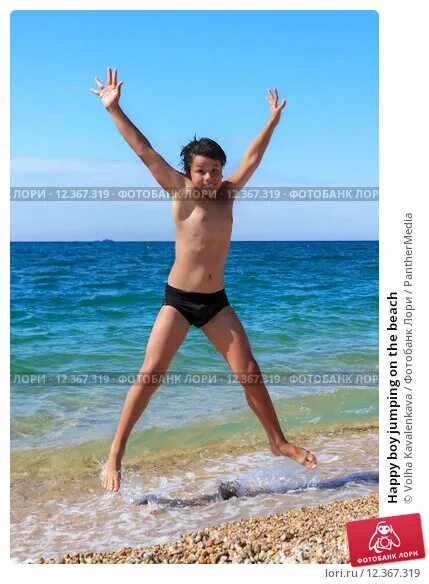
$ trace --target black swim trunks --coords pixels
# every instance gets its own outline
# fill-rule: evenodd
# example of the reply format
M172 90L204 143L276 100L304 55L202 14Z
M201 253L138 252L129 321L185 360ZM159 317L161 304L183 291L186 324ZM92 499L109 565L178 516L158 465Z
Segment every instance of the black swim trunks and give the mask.
M172 287L167 282L164 293L163 305L169 305L174 307L187 319L190 324L199 328L205 325L210 320L223 308L229 304L226 294L224 289L212 293L190 292L185 291Z

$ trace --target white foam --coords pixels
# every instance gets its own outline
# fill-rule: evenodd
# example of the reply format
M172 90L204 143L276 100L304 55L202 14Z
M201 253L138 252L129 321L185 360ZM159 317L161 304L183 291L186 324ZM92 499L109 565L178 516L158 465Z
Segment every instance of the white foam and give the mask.
M111 550L126 546L137 547L175 540L179 535L200 528L255 515L279 512L292 507L321 504L340 498L360 496L377 490L377 485L350 483L338 489L321 490L316 488L319 481L353 472L365 472L378 467L377 436L362 437L356 434L345 441L340 437L324 439L314 445L319 464L317 471L311 471L284 457L275 457L267 450L236 456L226 453L218 457L210 457L197 461L192 469L180 475L168 476L148 476L125 467L122 472L122 485L119 493L109 493L102 490L94 495L83 495L80 501L73 504L66 500L51 500L48 505L35 503L30 514L11 524L12 557L19 562L31 561L43 555L46 559L72 552ZM151 501L144 505L135 504L145 495L152 494L162 498L189 498L216 493L221 481L238 479L243 488L268 491L286 486L291 489L307 488L279 494L268 492L252 497L234 498L224 501L220 500L198 507L174 507ZM104 462L100 460L101 472Z

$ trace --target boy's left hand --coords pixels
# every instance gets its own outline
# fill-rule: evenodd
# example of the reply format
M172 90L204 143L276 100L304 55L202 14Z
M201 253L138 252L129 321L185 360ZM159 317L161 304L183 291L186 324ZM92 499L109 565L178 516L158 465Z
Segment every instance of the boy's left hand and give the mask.
M273 92L270 88L268 91L268 94L266 98L270 106L270 119L277 123L279 122L281 116L281 112L286 105L286 99L283 99L279 106L278 103L278 93L275 87Z

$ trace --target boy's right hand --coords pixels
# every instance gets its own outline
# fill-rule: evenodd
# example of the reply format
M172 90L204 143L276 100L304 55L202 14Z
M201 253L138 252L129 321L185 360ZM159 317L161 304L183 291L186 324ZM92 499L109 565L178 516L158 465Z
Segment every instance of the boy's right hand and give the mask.
M100 98L103 104L106 109L110 109L118 104L120 96L120 92L121 86L124 82L122 81L117 84L117 68L113 69L113 74L110 66L107 70L107 84L105 87L100 80L96 75L95 80L100 90L98 91L92 88L89 90Z

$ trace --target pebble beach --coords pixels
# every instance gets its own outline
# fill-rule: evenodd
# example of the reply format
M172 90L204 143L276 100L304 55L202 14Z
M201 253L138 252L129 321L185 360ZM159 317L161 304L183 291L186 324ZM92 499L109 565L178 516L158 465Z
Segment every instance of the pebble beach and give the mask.
M163 564L222 564L226 563L267 564L286 563L299 564L303 563L338 564L350 563L345 525L347 521L378 517L378 493L368 496L345 500L339 500L323 505L293 509L280 513L243 519L181 535L179 540L154 546L137 548L122 548L116 551L95 553L70 553L54 559L39 558L35 563L40 564L121 564L126 563Z

